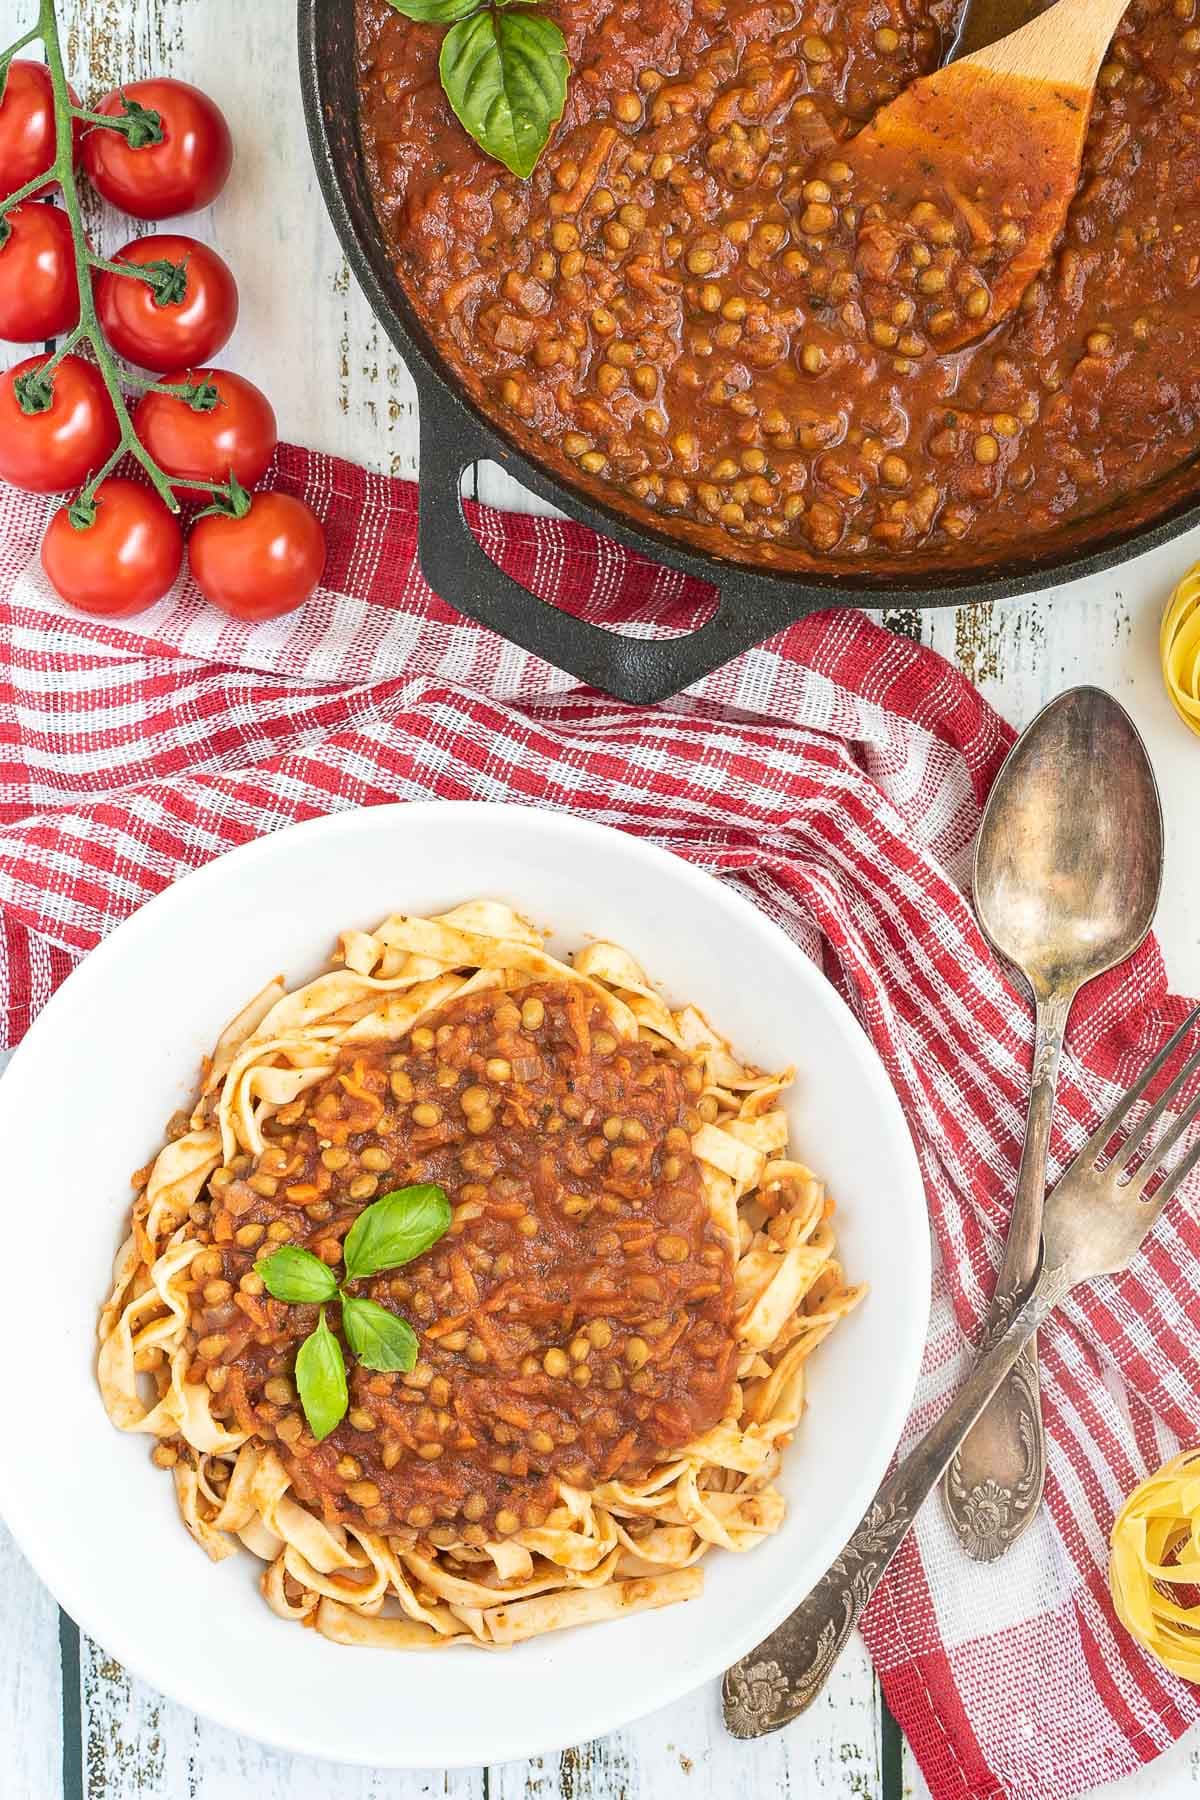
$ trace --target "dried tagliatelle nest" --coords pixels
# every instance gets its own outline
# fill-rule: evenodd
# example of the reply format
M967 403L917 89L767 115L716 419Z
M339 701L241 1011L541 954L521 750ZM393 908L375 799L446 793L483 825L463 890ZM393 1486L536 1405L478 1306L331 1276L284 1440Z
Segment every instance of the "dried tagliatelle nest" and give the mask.
M1179 1454L1137 1487L1119 1512L1111 1533L1110 1586L1117 1616L1137 1641L1170 1671L1189 1681L1200 1682L1200 1604L1185 1604L1171 1592L1200 1589L1200 1447Z
M1169 698L1180 717L1194 733L1200 734L1200 564L1196 564L1183 578L1174 591L1164 614L1160 630L1160 653L1163 675Z

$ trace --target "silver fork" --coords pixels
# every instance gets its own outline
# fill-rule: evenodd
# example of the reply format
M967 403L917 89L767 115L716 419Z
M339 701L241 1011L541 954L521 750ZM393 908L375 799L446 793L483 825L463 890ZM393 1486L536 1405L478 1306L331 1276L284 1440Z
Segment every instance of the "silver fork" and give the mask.
M946 1412L884 1482L844 1551L803 1603L766 1640L727 1671L723 1685L724 1722L735 1737L752 1738L781 1727L807 1708L818 1694L896 1550L960 1444L1028 1342L1073 1287L1096 1276L1123 1271L1177 1187L1200 1162L1200 1140L1167 1173L1151 1196L1146 1191L1200 1113L1200 1093L1188 1103L1159 1141L1149 1144L1136 1171L1128 1167L1170 1104L1200 1067L1200 1050L1190 1057L1159 1098L1100 1167L1103 1154L1151 1083L1200 1018L1198 1005L1100 1124L1058 1182L1044 1209L1041 1268L1031 1288L1016 1296L996 1324L963 1387Z

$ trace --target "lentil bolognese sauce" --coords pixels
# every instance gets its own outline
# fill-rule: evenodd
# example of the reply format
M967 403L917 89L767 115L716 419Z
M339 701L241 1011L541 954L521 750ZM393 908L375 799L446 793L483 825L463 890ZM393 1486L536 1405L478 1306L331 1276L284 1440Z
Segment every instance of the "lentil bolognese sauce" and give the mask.
M1144 513L1159 505L1145 491L1168 476L1187 481L1200 427L1200 32L1196 0L1133 0L1101 69L1079 185L1059 247L1026 288L1017 313L972 346L939 352L971 320L986 322L991 297L970 194L949 203L931 165L927 197L916 182L898 214L883 165L856 195L845 146L876 109L938 63L958 8L944 0L552 0L573 69L564 116L528 182L488 158L457 125L437 80L438 30L400 17L381 0L358 0L360 121L378 220L397 271L432 341L472 398L538 459L600 497L720 555L825 572L978 564L1050 535L1069 541L1100 511L1135 493ZM1019 222L996 218L994 253L1019 256Z
M803 1410L804 1362L862 1293L843 1282L823 1189L789 1153L780 1096L792 1074L764 1075L740 1063L693 1007L672 1013L625 951L597 942L561 964L522 919L496 902L469 902L434 920L392 916L372 933L344 932L333 970L290 993L276 980L226 1029L205 1069L198 1103L143 1171L100 1328L99 1383L114 1424L155 1436L154 1461L172 1471L185 1524L215 1560L245 1545L267 1562L262 1591L275 1611L340 1641L409 1648L454 1640L503 1645L557 1627L690 1597L701 1587L695 1562L711 1544L748 1550L780 1524L784 1505L772 1479ZM363 1226L407 1195L436 1195L446 1214L427 1249L363 1258ZM340 1405L318 1422L302 1365L337 1289L343 1313L332 1359L345 1373ZM352 1328L350 1309L367 1299L382 1323L416 1335L410 1358L371 1357ZM311 1284L282 1298L271 1265L286 1251Z

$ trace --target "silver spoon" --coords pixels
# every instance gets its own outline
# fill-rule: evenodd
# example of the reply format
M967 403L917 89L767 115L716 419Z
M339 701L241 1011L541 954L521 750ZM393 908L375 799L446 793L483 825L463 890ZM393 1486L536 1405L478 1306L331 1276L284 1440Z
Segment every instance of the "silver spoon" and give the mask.
M1010 1228L987 1330L1032 1280L1038 1261L1049 1142L1063 1035L1073 999L1082 986L1126 959L1143 942L1155 914L1161 882L1163 829L1157 786L1143 743L1129 715L1111 696L1093 687L1077 687L1059 696L1036 717L1015 745L994 784L983 814L975 852L973 901L989 942L1028 980L1037 1006L1032 1084ZM950 1464L942 1487L946 1510L964 1550L977 1560L994 1561L1014 1543L1036 1514L1044 1483L1045 1451L1035 1344L1031 1341Z

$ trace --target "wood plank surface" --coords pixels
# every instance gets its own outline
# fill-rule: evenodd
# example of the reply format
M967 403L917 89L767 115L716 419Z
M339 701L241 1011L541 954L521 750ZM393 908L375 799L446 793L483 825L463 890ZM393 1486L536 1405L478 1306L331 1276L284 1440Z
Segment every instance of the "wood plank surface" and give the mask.
M721 1728L715 1685L605 1740L550 1758L457 1774L403 1774L331 1765L277 1753L198 1718L131 1676L91 1641L60 1630L57 1608L0 1525L0 1797L24 1800L384 1800L715 1800L738 1794L810 1800L899 1800L898 1761L864 1650L855 1642L815 1710L785 1732L751 1747L734 1744ZM238 330L220 361L251 376L271 394L284 436L411 479L417 472L415 393L409 376L358 292L323 211L307 149L295 70L294 11L289 0L59 0L69 63L78 88L91 100L119 81L159 72L175 73L209 90L229 113L238 157L229 189L211 212L189 221L186 229L217 244L239 277L242 307ZM1155 658L1156 621L1167 590L1200 545L1174 547L1077 589L991 607L888 618L949 656L1013 722L1023 723L1060 688L1085 679L1109 688L1130 706L1151 747L1167 810L1169 870L1160 931L1176 983L1200 993L1200 924L1190 900L1200 877L1200 849L1191 830L1200 747L1175 720L1162 693ZM1183 1800L1200 1792L1200 1751L1191 1739L1136 1779L1108 1791L1116 1800ZM496 503L536 509L536 503L498 470L481 470L476 491ZM88 219L108 253L142 228L91 205ZM25 28L29 0L0 0L0 43ZM902 1790L919 1798L925 1786L906 1755Z
M560 1755L469 1771L398 1772L347 1767L279 1753L201 1719L164 1699L85 1640L81 1692L87 1800L125 1800L200 1795L243 1800L414 1800L432 1794L456 1800L726 1800L750 1780L754 1795L788 1795L793 1800L828 1800L832 1796L881 1796L878 1701L865 1652L855 1644L813 1714L750 1751L727 1736L720 1723L715 1686L608 1738L565 1750Z
M57 1800L63 1755L59 1658L59 1611L47 1589L36 1578L5 1526L0 1522L0 1787L0 1795L41 1800Z

